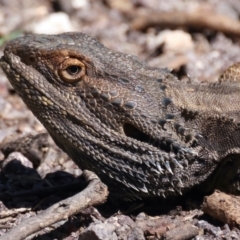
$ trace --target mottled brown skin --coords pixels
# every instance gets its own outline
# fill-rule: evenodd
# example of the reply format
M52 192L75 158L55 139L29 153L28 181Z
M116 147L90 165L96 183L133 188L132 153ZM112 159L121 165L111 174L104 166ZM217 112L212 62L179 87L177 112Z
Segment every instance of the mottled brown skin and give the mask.
M153 69L136 57L112 51L90 37L82 33L66 33L59 35L30 35L10 41L6 47L0 64L14 88L38 119L42 122L58 146L67 153L81 169L88 169L94 171L109 187L112 194L118 194L126 199L149 197L178 195L202 183L206 183L206 188L211 189L217 188L238 194L239 184L238 170L240 163L240 85L238 65L233 66L231 70L226 71L217 83L201 83L189 80L188 82L180 81L165 69Z

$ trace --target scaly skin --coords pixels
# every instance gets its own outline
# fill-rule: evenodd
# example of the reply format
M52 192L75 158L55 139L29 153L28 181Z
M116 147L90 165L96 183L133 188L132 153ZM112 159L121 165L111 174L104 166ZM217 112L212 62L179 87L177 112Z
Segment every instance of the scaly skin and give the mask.
M146 197L178 195L202 183L206 183L206 188L212 189L216 187L226 191L238 193L238 172L240 161L240 82L238 77L238 64L225 72L217 83L181 82L165 69L153 69L136 57L117 52L113 52L92 38L82 33L66 33L59 35L30 35L10 41L5 48L4 55L1 59L0 64L12 85L29 108L43 124L59 147L68 154L81 169L88 169L95 172L109 187L112 194L117 194L126 199L130 199Z

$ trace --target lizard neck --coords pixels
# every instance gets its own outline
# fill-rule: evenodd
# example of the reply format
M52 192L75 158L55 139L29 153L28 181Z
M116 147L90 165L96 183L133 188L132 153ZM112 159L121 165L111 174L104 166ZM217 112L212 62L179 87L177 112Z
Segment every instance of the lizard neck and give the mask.
M203 148L216 152L219 160L230 154L240 154L239 144L240 130L240 89L239 82L231 82L220 82L208 84L202 83L185 83L179 82L173 83L169 83L166 89L166 93L172 100L176 109L178 110L179 117L185 126L192 129L197 129L197 134L203 136L204 140L201 144Z

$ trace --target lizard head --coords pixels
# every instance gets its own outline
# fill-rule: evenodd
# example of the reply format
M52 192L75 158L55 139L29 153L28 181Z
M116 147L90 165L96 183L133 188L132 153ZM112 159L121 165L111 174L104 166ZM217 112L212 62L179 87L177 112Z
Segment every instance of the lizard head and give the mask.
M94 39L82 33L67 33L59 35L30 35L13 40L7 44L0 64L13 86L27 105L43 124L58 145L82 168L87 168L94 171L108 183L110 178L114 187L120 184L128 196L161 196L171 194L179 194L184 187L189 187L189 178L187 169L190 161L195 161L197 153L189 147L195 143L183 139L180 132L187 132L178 121L178 110L166 92L168 82L176 82L176 78L165 69L152 69L145 63L130 55L112 51Z

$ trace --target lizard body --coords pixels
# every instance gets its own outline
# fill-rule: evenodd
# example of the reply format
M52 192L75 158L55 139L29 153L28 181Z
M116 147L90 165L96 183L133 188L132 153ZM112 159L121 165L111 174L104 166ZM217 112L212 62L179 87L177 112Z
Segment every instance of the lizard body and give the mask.
M217 188L236 193L238 192L238 170L240 163L240 82L237 64L226 71L216 83L200 83L196 81L180 81L166 69L152 68L134 56L112 51L94 39L82 33L66 33L59 35L30 35L10 41L5 48L4 55L0 60L0 64L12 85L30 109L43 124L58 146L70 156L81 169L88 169L93 171L109 186L111 191L127 199L161 196L175 196L211 179L208 185L212 188Z

